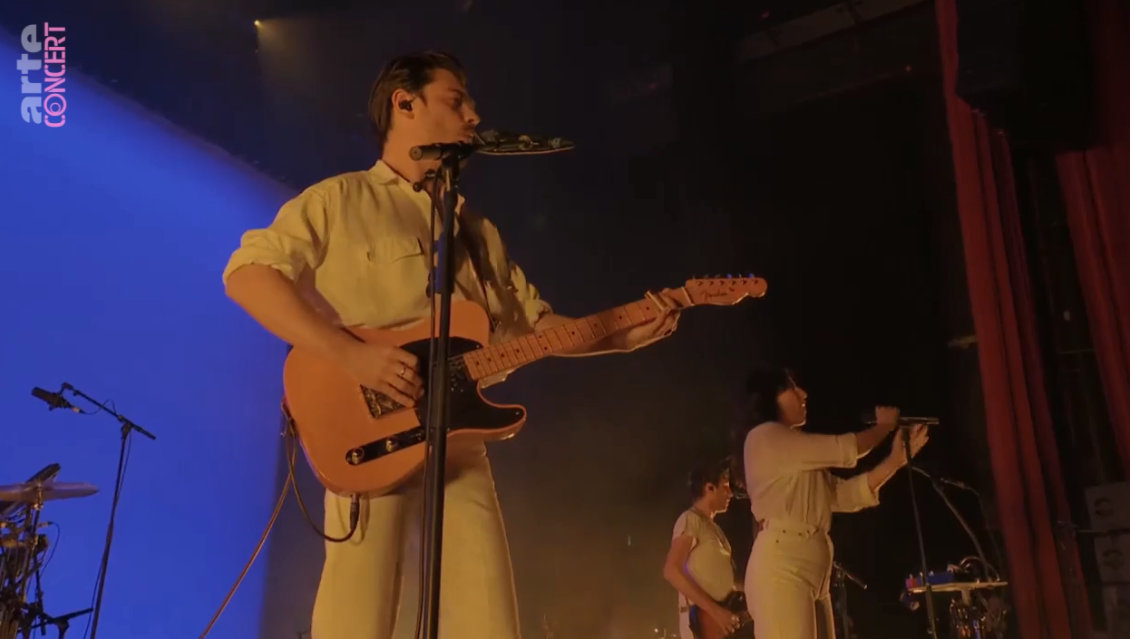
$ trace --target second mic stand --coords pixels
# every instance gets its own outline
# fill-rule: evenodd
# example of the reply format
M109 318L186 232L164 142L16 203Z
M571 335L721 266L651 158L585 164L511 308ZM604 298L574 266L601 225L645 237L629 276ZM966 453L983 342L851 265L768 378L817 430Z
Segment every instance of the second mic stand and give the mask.
M840 616L843 633L841 639L853 639L853 623L848 613L847 602L847 580L852 581L863 590L867 590L867 584L845 568L838 562L833 562L833 580L837 589L837 596L836 607Z
M995 579L996 575L992 574L996 572L995 566L987 561L987 557L977 535L948 495L943 484L932 475L921 469L915 468L914 470L929 480L933 488L956 519L969 537L982 564L982 568L985 572L984 576L987 581ZM979 498L979 494L973 493Z
M898 428L903 429L903 443L905 452L913 514L918 543L921 566L921 575L926 591L926 605L931 637L935 639L940 639L937 632L936 616L932 585L929 579L929 572L920 514L914 486L914 473L917 472L913 464L910 440L910 426L899 425Z
M121 436L116 479L114 488L110 515L96 589L96 597L91 628L90 639L96 638L101 609L105 583L113 537L115 519L124 480L125 459L130 435L134 431L152 440L156 440L155 436L115 411L73 387L67 383L63 383L63 391L69 391L74 395L90 402L117 419L121 425L120 432Z
M422 639L437 639L441 574L446 448L449 419L451 302L455 272L453 242L461 163L476 151L470 144L437 144L415 147L411 151L412 160L440 160L441 165L435 178L443 185L443 204L442 227L437 256L428 256L438 262L438 286L432 287L432 293L439 296L438 325L430 360L427 390L429 403L426 415L424 499L425 521L422 543L424 551L424 577L422 585L423 604L421 609Z

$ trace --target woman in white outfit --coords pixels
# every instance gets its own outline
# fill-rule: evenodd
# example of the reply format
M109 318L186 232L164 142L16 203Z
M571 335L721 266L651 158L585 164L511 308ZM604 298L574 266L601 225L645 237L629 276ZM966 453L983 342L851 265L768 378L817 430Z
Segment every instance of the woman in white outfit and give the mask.
M743 462L741 479L749 495L752 512L759 529L747 566L744 588L757 639L835 639L834 624L829 588L833 562L833 547L828 534L833 512L855 512L878 504L878 489L907 462L903 437L909 435L912 456L928 441L924 426L897 430L890 455L869 471L846 480L831 475L828 468L851 468L898 426L899 412L896 408L876 407L876 424L864 431L839 435L810 434L799 429L806 423L806 392L795 383L789 371L782 369L757 369L747 379L749 403L743 426L735 433Z

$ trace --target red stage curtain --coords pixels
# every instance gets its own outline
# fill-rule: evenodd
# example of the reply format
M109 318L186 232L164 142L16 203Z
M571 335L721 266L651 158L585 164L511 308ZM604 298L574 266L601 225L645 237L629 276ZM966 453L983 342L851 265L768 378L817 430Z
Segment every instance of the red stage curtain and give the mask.
M1036 332L1030 283L1007 139L957 97L954 90L958 59L956 39L957 19L955 0L936 0L947 112L971 305L977 337L989 446L1012 597L1021 636L1027 639L1059 639L1090 636L1090 616L1081 582L1077 552L1070 538L1056 538L1054 521L1071 519L1045 391L1043 368ZM1064 573L1071 575L1071 604L1069 609ZM1057 553L1057 541L1062 545L1062 554Z
M1125 472L1130 476L1130 22L1129 11L1121 0L1086 0L1095 70L1098 140L1094 147L1084 152L1064 153L1057 157L1058 170L1093 342L1110 417Z

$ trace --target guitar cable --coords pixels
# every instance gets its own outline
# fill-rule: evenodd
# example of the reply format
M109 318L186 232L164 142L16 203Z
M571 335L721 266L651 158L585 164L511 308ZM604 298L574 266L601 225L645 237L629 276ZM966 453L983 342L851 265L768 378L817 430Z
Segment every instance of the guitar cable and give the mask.
M297 454L297 434L294 421L284 403L281 409L286 419L286 429L284 433L288 471L288 481L293 489L299 508L307 522L323 540L333 543L343 543L351 539L358 529L360 512L360 496L354 494L351 499L349 518L349 529L346 535L340 538L328 536L314 521L307 509L300 492L295 474L295 462Z
M215 613L197 639L205 639L229 603L262 549L276 521L292 483L293 478L289 473L280 493L266 527L250 558L226 595Z
M284 450L287 461L288 473L266 527L252 554L198 639L205 639L227 606L260 553L276 522L289 490L293 489L298 505L306 520L323 539L336 543L342 543L350 539L358 528L360 499L357 495L351 499L350 516L350 530L343 538L329 537L314 523L307 510L300 494L295 474L295 461L298 449L295 443L296 433L293 419L283 403L282 412L286 421L286 427L282 435L284 439Z

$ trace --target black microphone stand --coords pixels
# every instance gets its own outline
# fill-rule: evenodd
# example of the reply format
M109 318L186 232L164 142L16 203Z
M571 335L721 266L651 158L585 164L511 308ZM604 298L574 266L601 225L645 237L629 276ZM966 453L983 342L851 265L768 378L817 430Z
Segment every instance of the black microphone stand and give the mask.
M867 584L845 568L838 562L833 562L833 575L837 590L837 600L836 607L840 616L843 633L841 639L853 639L853 623L849 616L847 602L848 597L847 580L852 581L863 590L867 590Z
M929 572L919 508L914 487L914 473L918 471L913 465L910 437L910 426L901 426L897 426L903 429L903 443L905 452L913 514L919 549L921 568L921 575L926 591L926 605L931 637L935 639L939 639L937 627L932 585L929 580Z
M65 636L70 626L70 620L76 617L91 613L94 609L92 608L82 610L57 617L43 616L43 621L38 625L30 629L33 630L41 630L44 635L46 626L53 625L58 629L57 639L65 639Z
M63 383L63 391L69 390L73 395L80 397L93 404L117 419L121 425L120 433L121 439L116 479L114 488L110 515L96 589L96 598L91 629L90 639L95 639L99 622L105 583L113 537L115 519L124 479L124 469L126 452L130 434L134 431L152 440L156 439L154 435L139 426L96 400L76 389L68 383Z
M913 470L929 480L933 488L959 523L970 539L986 573L984 578L988 581L994 578L988 571L996 571L995 567L987 561L987 557L977 535L946 492L944 485L935 477L920 468L914 468Z
M429 402L426 415L424 499L425 521L422 543L424 551L424 579L421 587L424 598L422 609L422 639L438 639L438 633L442 550L446 448L449 419L451 302L455 272L455 262L453 248L455 219L461 163L477 150L472 144L436 144L414 147L411 151L412 160L440 160L441 164L435 179L442 183L444 195L441 236L438 247L438 286L432 290L432 295L439 295L438 330L434 339L434 358L430 360L427 390Z

